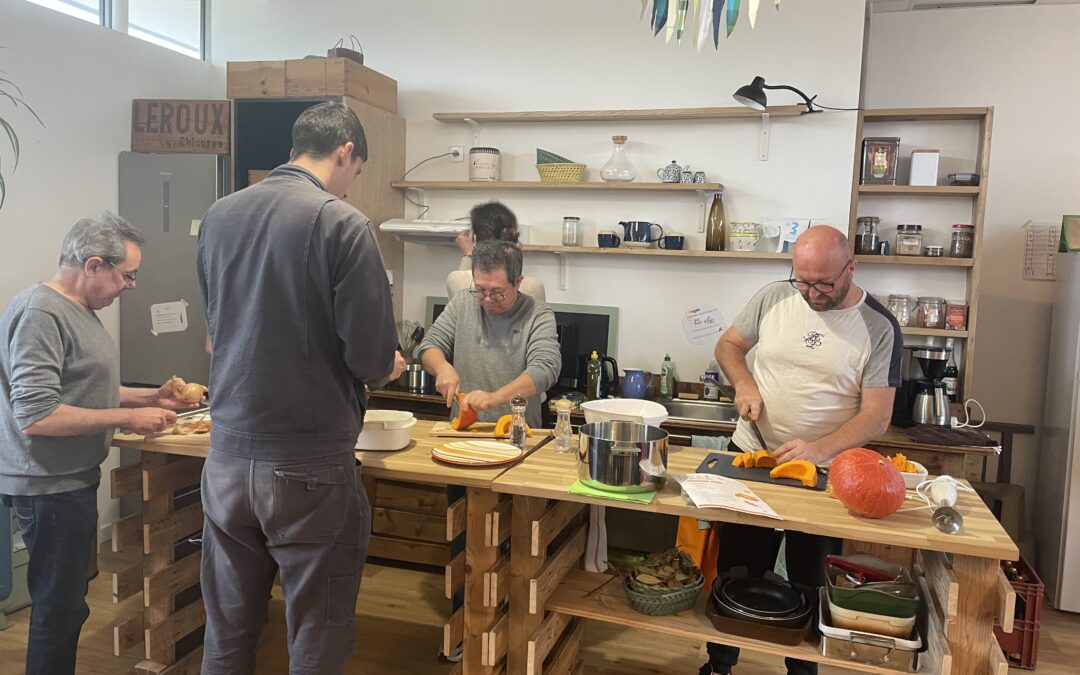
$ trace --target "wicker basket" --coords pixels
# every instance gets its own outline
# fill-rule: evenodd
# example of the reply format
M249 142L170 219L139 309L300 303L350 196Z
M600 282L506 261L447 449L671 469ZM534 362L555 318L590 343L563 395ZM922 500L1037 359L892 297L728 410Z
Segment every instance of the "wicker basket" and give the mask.
M694 608L704 584L704 577L700 578L697 584L675 590L658 591L638 583L628 577L624 586L631 608L638 612L651 616L663 616L676 614Z
M568 183L581 182L583 179L586 165L581 163L552 163L550 164L537 164L536 168L540 176L541 182L555 182Z

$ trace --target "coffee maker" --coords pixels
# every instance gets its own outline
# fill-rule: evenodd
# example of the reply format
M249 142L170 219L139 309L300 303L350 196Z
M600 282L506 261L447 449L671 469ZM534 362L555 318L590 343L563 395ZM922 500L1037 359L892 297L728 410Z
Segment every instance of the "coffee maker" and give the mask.
M951 349L934 346L923 346L913 349L912 355L921 368L924 379L914 382L914 397L911 410L911 418L914 423L949 427L951 419L949 401L942 378L950 356Z

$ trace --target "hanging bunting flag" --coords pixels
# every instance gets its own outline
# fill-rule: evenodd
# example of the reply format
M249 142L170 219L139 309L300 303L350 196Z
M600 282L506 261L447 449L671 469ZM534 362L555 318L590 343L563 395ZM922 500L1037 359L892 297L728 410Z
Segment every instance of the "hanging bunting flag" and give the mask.
M738 20L741 0L727 0L727 6L726 37L729 37L734 30Z
M668 0L667 5L667 16L665 28L665 43L669 43L674 35L676 26L677 14L677 7L679 0Z
M720 26L722 19L722 15L726 1L727 0L713 0L712 16L713 36L714 48L718 48Z
M711 21L713 0L701 0L698 12L698 25L696 47L699 53L708 40L709 31L712 25Z
M759 7L759 0L749 0L748 9L748 15L749 21L751 28L754 28L756 23L756 18Z
M654 36L658 35L663 28L667 20L667 12L669 0L655 0L653 22Z
M641 12L639 17L639 21L643 21L647 13L651 18L651 14L650 12L652 0L641 0Z
M781 5L781 0L774 0L775 6L776 9L779 10Z
M685 29L689 0L679 0L678 11L676 19L676 41L677 45L681 45L682 37Z

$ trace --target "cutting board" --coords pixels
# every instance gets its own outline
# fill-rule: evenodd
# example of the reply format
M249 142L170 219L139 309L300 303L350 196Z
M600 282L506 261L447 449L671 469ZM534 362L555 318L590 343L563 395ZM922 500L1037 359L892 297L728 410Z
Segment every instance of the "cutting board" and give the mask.
M828 476L827 469L818 467L818 484L813 488L806 488L799 480L786 478L773 478L769 476L770 468L754 468L732 467L732 461L739 455L723 453L709 453L697 469L697 473L708 473L743 481L768 483L822 491L826 489Z
M441 421L434 424L430 435L437 437L460 438L508 438L510 434L495 434L494 429L496 422L476 422L465 430L454 430L449 422ZM539 437L551 435L553 430L545 429L531 429L528 436Z

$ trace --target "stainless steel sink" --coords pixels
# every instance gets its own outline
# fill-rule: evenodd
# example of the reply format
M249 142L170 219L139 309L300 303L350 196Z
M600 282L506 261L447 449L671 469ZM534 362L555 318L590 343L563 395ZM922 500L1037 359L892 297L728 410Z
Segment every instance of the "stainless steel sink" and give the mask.
M728 402L673 400L663 403L669 414L669 420L684 420L725 423L732 424L736 423L738 419L738 414L733 404Z

